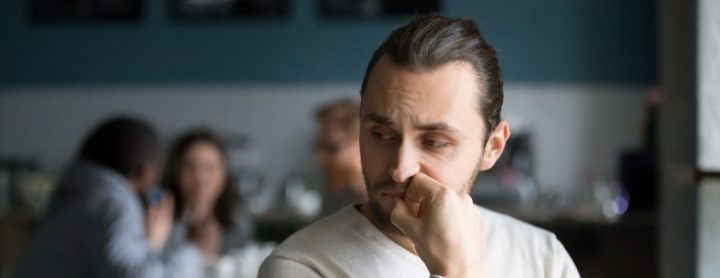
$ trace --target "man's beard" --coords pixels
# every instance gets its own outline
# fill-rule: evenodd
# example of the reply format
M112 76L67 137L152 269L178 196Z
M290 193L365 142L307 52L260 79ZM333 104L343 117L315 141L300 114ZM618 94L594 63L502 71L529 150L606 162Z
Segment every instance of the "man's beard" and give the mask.
M388 177L388 179L378 182L373 183L364 175L365 182L368 194L368 202L370 210L377 223L378 227L383 233L388 234L405 235L390 221L390 211L384 211L380 203L376 198L375 192L387 189L407 188L409 182L400 184L393 181ZM465 193L469 193L480 171L478 169L479 164L474 168L476 169L471 177L463 186L463 190Z
M379 226L378 228L385 234L397 234L404 235L390 220L390 212L385 212L373 193L382 189L399 188L407 189L407 183L401 184L396 183L388 179L377 183L371 183L366 174L365 176L365 182L368 193L368 202L371 213Z

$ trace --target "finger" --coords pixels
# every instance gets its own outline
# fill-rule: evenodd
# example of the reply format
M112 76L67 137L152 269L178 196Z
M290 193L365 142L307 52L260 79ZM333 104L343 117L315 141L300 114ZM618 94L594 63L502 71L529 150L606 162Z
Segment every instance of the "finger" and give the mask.
M436 195L439 191L443 189L443 186L438 182L426 175L422 173L418 173L413 177L408 186L406 190L404 198L403 198L406 203L420 203L424 200L430 199Z
M447 188L432 178L422 173L418 173L413 178L408 186L404 199L406 203L410 208L412 212L419 217L423 217L427 212L428 208L432 207L431 203L446 190L447 192Z
M416 235L417 228L419 225L420 220L417 216L413 214L409 207L405 203L405 202L398 198L394 198L395 205L393 209L390 214L390 222L398 228L399 230L412 239L412 235Z

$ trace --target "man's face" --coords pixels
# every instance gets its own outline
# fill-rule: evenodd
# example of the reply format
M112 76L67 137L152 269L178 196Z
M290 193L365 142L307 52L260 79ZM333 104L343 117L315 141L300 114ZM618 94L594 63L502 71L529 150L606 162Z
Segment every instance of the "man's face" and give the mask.
M393 207L393 198L402 198L409 181L416 173L423 173L459 193L467 193L481 167L485 134L483 120L477 110L479 85L472 65L466 62L451 62L430 71L417 71L398 66L385 56L380 59L369 75L362 101L361 118L360 145L363 171L367 186L370 207L381 228L387 232L398 232L389 222L389 214Z

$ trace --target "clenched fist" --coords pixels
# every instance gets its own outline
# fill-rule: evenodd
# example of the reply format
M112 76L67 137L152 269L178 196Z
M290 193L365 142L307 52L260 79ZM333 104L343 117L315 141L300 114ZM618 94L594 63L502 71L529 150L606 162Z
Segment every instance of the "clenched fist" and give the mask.
M485 231L482 219L470 196L465 193L458 193L443 185L426 175L419 173L413 177L406 190L404 197L395 199L395 205L390 218L392 223L399 229L414 243L418 255L431 273L448 277L485 277Z

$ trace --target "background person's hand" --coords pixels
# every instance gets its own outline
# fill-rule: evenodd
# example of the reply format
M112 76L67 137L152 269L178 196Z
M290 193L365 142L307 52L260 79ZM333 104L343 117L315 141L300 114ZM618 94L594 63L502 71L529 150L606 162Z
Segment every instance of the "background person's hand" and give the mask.
M459 194L448 188L426 175L419 173L414 176L409 184L403 199L396 199L395 206L391 214L391 221L399 229L414 243L418 255L426 265L431 274L442 275L448 277L484 277L485 267L484 224L480 215L468 194Z
M146 223L148 239L152 248L158 251L162 250L164 246L172 228L174 207L174 197L170 194L164 193L161 201L147 208Z

